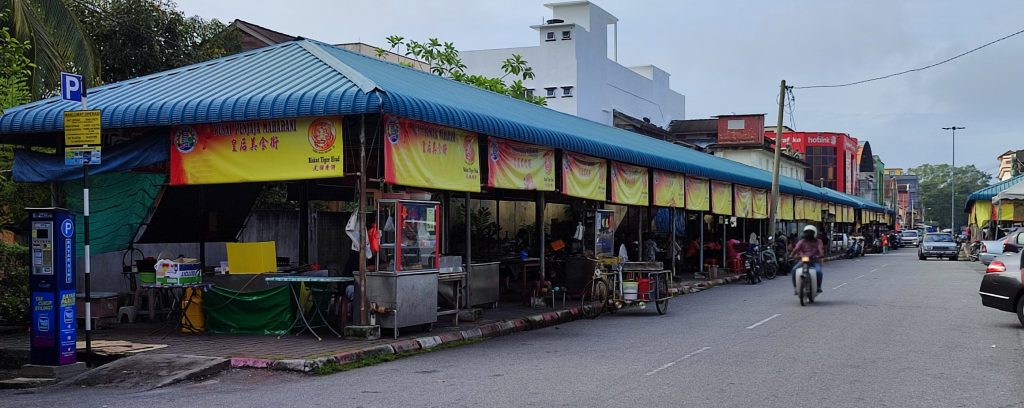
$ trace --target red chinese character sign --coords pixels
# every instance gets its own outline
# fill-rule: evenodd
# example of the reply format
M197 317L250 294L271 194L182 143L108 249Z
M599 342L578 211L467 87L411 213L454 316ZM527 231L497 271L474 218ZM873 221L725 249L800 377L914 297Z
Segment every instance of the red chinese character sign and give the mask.
M476 133L388 115L385 119L384 141L385 161L385 181L390 184L454 191L480 192L480 165L477 157L479 148Z
M491 137L488 144L488 187L523 190L555 191L554 149L509 141Z
M277 181L343 177L342 119L333 117L288 119L177 126L171 128L171 146L170 153L171 169L170 185L215 184L266 181Z

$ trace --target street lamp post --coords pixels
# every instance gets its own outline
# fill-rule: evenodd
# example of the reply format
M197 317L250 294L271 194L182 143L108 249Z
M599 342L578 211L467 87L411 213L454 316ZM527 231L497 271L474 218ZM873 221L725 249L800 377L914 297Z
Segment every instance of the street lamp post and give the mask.
M951 222L950 227L954 234L956 233L955 216L955 131L965 129L965 127L951 126L949 127L943 127L942 130L951 130L951 138L952 152L950 176L951 196L950 220Z

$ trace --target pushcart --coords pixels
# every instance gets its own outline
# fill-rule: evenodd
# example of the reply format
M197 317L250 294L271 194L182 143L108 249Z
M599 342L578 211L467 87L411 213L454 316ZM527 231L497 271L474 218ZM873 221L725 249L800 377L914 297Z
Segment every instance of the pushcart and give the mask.
M614 262L603 268L599 265L595 270L591 281L586 284L580 294L582 314L590 319L595 318L606 311L613 314L618 310L626 307L635 306L645 310L649 303L655 303L655 309L660 316L667 313L669 300L673 297L669 289L670 271L660 270L624 271L622 263Z

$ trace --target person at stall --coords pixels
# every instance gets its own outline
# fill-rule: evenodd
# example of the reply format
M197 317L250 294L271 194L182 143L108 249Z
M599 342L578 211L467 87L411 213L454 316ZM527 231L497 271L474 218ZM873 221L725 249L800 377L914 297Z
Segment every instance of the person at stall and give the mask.
M699 243L697 239L691 239L689 244L685 252L685 263L691 272L698 272L700 269L700 265L697 264L700 262L699 254L701 249Z

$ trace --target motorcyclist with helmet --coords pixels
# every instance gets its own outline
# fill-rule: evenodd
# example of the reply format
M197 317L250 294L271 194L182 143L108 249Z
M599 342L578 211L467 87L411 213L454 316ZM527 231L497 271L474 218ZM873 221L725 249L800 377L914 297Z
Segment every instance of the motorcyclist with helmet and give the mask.
M818 291L816 292L821 293L822 279L823 276L821 263L825 256L825 251L824 246L821 241L817 239L817 228L812 225L807 225L803 230L801 239L796 242L789 254L792 259L798 260L793 269L793 281L794 289L796 285L795 279L799 269L804 265L801 260L805 257L810 258L811 265L816 270Z

